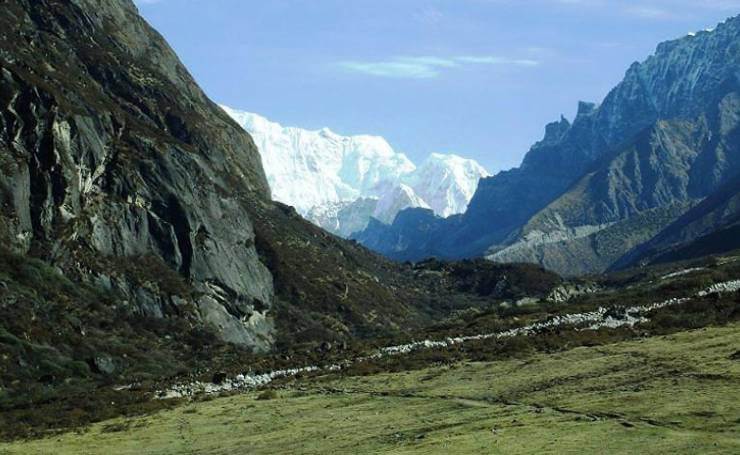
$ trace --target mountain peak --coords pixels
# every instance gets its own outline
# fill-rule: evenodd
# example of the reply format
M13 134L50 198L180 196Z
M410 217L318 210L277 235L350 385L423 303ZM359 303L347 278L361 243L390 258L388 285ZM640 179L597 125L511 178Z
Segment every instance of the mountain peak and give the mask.
M383 195L378 201L373 217L384 223L388 224L392 223L398 213L407 208L430 208L428 204L408 185L401 183Z

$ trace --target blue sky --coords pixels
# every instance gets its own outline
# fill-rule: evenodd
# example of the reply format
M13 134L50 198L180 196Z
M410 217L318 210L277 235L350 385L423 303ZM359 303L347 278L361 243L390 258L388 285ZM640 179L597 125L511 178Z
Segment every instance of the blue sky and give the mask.
M740 12L740 0L227 0L137 0L141 13L164 35L211 98L220 103L261 114L285 125L316 129L326 126L341 134L378 134L418 163L431 152L455 153L476 159L492 172L518 165L531 144L541 138L546 123L563 115L572 119L579 100L600 101L621 78L631 62L646 58L659 42L709 27Z

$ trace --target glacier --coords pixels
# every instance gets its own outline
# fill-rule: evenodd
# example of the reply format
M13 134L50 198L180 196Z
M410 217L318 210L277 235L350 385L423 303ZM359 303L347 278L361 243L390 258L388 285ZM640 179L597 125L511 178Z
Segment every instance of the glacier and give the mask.
M250 134L259 150L274 200L293 206L306 219L335 234L346 237L365 228L372 217L388 225L402 209L416 207L429 208L442 217L463 213L471 200L480 179L490 175L482 166L473 160L450 154L432 153L418 168L405 154L395 151L383 137L368 135L342 136L327 128L312 130L285 126L254 113L238 110L221 104L222 109Z

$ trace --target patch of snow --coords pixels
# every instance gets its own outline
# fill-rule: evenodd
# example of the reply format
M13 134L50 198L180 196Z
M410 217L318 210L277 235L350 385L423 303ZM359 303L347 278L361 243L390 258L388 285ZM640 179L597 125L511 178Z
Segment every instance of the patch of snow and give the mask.
M419 207L424 208L430 208L424 200L417 195L414 189L404 184L399 184L381 196L377 203L375 210L373 213L373 217L384 223L388 224L392 223L396 216L402 209Z
M314 131L282 126L256 114L235 110L225 106L220 107L251 135L259 150L274 200L294 206L298 212L304 215L313 207L332 202L351 201L362 196L374 196L374 190L381 182L397 180L400 176L415 171L415 166L404 154L395 152L385 139L377 136L362 135L354 136L341 136L326 128Z
M436 214L442 217L446 217L456 214L464 213L476 190L480 179L489 175L487 171L475 161L452 154L446 154L432 153L421 166L412 173L404 177L404 181L417 193Z

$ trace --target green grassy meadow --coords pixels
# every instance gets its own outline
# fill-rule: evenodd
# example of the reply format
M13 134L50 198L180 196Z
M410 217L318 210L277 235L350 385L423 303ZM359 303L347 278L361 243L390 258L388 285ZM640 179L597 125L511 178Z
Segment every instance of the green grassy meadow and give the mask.
M594 347L581 347L555 354L535 354L525 358L491 362L465 362L407 372L345 377L335 376L298 380L278 386L274 394L259 391L184 403L176 408L141 417L112 419L83 430L36 440L0 444L0 454L100 454L433 453L740 453L740 323Z

